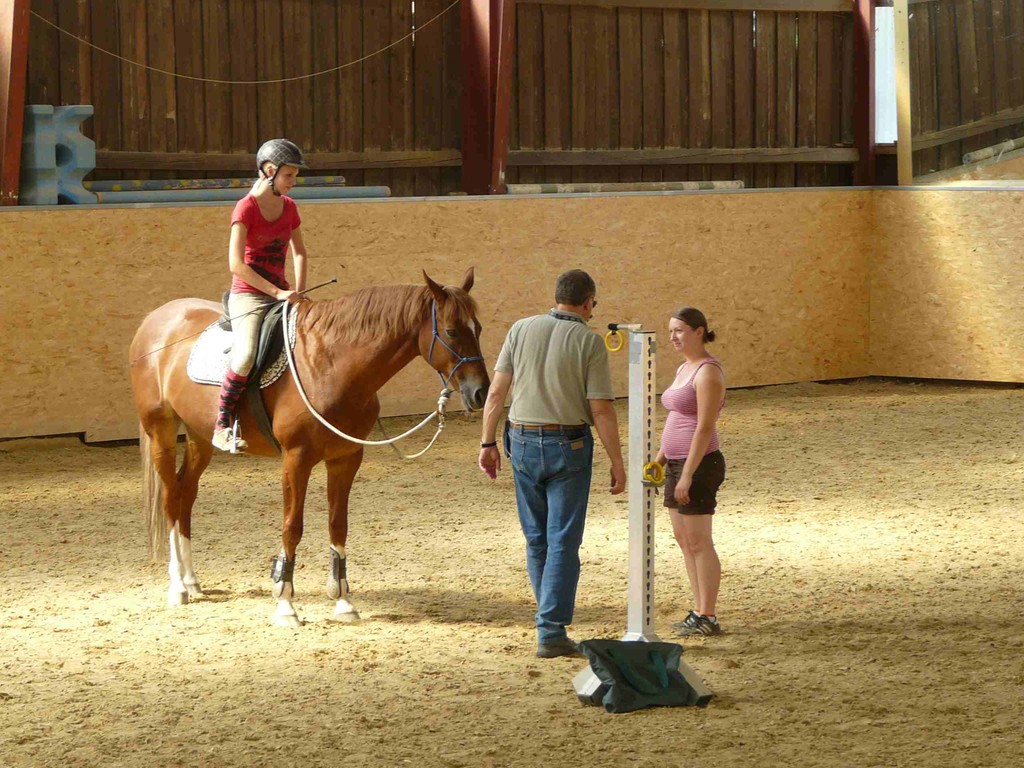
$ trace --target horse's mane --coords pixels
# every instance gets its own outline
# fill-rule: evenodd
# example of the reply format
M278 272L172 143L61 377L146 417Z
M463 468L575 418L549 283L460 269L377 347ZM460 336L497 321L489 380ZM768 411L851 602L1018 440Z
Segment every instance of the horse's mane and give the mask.
M426 286L404 285L362 288L336 299L312 303L306 313L304 325L333 340L356 344L372 344L417 333L424 319L429 313L433 296ZM438 324L446 326L453 322L465 324L472 329L477 310L476 301L461 288L443 287L446 299L443 307L439 307Z

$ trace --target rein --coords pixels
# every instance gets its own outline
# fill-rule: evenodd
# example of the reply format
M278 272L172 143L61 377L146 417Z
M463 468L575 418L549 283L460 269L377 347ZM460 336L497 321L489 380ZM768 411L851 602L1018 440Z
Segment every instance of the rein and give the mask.
M368 446L391 445L399 455L406 459L415 459L426 453L433 445L445 426L445 418L448 401L453 392L449 385L456 371L463 363L483 360L483 356L466 357L460 354L442 339L438 333L437 324L437 303L435 299L432 303L432 338L427 358L428 364L433 356L434 343L438 341L459 361L446 378L440 371L436 371L442 383L442 389L437 402L437 407L418 424L402 434L388 439L376 441L364 440L347 434L328 422L310 403L298 374L290 341L291 333L295 320L293 306L289 303L285 306L283 327L285 348L289 366L298 391L308 411L322 424L339 437L360 445ZM438 425L434 435L424 449L413 455L404 455L393 444L417 432L436 416Z

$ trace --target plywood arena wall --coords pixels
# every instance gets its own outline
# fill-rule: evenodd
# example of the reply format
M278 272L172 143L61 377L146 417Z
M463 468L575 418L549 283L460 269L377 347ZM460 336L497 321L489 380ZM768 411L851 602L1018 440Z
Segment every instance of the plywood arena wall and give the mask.
M1024 189L1008 190L903 190L875 191L875 252L871 262L871 370L876 375L1011 382L1024 382Z
M340 285L321 291L319 299L367 285L419 282L422 268L438 281L456 283L474 265L487 360L492 366L508 326L517 318L549 309L556 275L572 267L586 268L597 280L599 301L595 329L611 321L631 321L662 330L671 311L685 303L703 308L720 337L713 350L724 360L732 387L851 377L870 374L868 350L868 293L871 222L870 191L793 191L789 192L569 198L518 198L302 203L303 228L311 259L310 285L336 275ZM228 284L226 256L230 204L183 207L75 208L0 212L7 254L2 287L0 350L9 372L0 394L0 437L84 432L89 440L129 438L138 435L128 380L127 347L145 313L173 298L196 295L216 301ZM381 391L385 414L423 413L434 405L438 378L417 360ZM662 333L658 386L667 386L678 361ZM625 352L612 359L618 394L625 395L628 365Z

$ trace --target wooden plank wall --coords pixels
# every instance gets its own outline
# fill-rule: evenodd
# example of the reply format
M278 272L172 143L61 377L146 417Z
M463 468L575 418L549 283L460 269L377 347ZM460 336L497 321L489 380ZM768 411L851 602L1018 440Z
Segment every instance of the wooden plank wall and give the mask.
M848 13L700 10L520 3L517 8L517 36L509 149L613 149L847 147L853 145L853 15ZM84 128L102 151L165 153L252 153L262 139L285 134L313 153L457 150L460 143L459 14L451 13L407 42L355 66L310 79L259 85L227 84L175 78L113 58L33 19L30 38L28 102L53 104L92 103L97 112ZM68 31L132 61L198 78L233 81L282 79L339 66L380 49L446 8L450 0L418 0L414 10L410 0L131 0L32 0L32 10ZM515 166L508 168L508 182L742 179L749 187L850 184L850 165L751 163L746 164L579 166ZM350 184L387 184L396 196L444 194L459 187L459 167L395 167L383 162L343 172ZM143 159L137 170L98 171L94 178L176 176L245 176L241 170L147 170ZM318 174L338 170L318 165Z
M1002 112L1021 110L1019 121L963 138L916 150L914 154L914 175L921 175L961 165L964 153L993 145L1003 140L1024 137L1024 2L1018 0L912 0L910 23L911 59L912 133L920 141L945 130L992 118Z
M176 78L124 63L31 18L27 104L94 104L96 115L83 126L99 150L162 152L254 152L263 139L285 135L311 153L458 149L460 129L459 13L453 12L415 34L414 38L360 64L310 79L263 85L231 85ZM451 0L417 0L414 18L411 0L90 0L32 0L32 10L69 32L128 59L156 68L199 78L235 81L289 78L350 63L395 41L447 8ZM384 184L396 195L436 195L459 189L459 167L378 168L341 171L351 185ZM177 176L247 176L244 171L184 171L97 171L95 178ZM317 174L336 170L319 166Z
M530 3L517 7L517 68L513 93L510 150L772 147L832 147L853 145L853 15L848 13L813 13L659 9ZM742 179L749 187L839 185L851 183L850 165L747 164L636 166L520 166L508 168L509 183Z

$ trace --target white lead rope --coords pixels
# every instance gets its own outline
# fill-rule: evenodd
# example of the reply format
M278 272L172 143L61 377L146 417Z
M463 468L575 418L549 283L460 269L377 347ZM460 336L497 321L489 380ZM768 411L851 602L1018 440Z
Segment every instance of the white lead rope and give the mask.
M438 427L433 437L423 450L409 457L395 449L403 458L410 459L418 458L430 449L445 426L445 412L452 390L444 388L439 396L436 410L428 415L421 422L404 433L395 437L379 441L368 441L348 435L329 423L310 403L299 377L290 341L293 329L289 323L293 323L292 305L289 301L284 308L284 345L289 366L300 396L308 410L318 421L338 436L355 443L367 446L390 445L413 434L422 428L434 417L438 417Z

